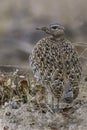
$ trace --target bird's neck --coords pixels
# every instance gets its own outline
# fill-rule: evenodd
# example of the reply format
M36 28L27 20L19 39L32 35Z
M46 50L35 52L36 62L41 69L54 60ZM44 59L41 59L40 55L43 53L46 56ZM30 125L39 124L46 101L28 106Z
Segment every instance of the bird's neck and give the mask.
M64 39L66 37L63 35L59 35L61 36L51 36L51 39L55 41L59 41Z

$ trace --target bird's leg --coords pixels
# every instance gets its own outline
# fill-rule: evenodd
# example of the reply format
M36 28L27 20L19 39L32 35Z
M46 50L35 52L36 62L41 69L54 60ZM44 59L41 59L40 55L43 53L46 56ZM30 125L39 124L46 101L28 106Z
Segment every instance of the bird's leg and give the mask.
M49 85L46 89L45 94L46 94L45 98L46 96L46 102L45 102L48 110L52 113L54 113L53 109L52 108L51 106L50 108L49 101L49 96L50 98L49 90L50 92Z
M59 97L57 100L57 110L58 112L62 112L64 110L60 107L59 102Z
M57 100L57 110L59 110L59 97Z
M52 110L54 111L55 108L54 103L54 98L52 93Z

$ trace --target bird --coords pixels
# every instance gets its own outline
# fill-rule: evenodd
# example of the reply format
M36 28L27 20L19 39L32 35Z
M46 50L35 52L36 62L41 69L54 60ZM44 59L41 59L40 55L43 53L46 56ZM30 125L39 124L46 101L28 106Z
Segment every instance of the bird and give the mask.
M66 38L65 33L65 27L62 25L58 23L53 23L46 26L36 28L37 30L42 31L47 34L47 36L39 40L34 47L31 54L29 59L31 68L33 72L35 78L42 84L47 88L49 88L54 97L55 99L56 97L58 104L58 108L59 106L59 102L63 97L63 101L67 103L72 103L74 99L76 99L79 93L79 85L81 78L82 69L78 53L70 41Z

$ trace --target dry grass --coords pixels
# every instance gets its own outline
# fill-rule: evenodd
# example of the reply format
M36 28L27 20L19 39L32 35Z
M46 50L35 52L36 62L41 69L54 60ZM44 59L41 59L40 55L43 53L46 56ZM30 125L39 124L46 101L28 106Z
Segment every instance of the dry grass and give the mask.
M38 83L34 78L30 70L27 70L9 66L1 66L0 69L1 70L0 75L0 93L3 95L0 95L0 102L1 106L0 111L1 111L0 116L0 129L5 130L11 130L9 129L18 130L45 130L43 129L50 130L59 130L57 129L64 130L68 130L66 129L73 130L79 130L83 128L83 130L86 130L87 128L87 122L86 118L87 108L86 110L87 104L87 91L86 86L87 88L87 83L85 80L86 77L83 77L80 86L80 92L78 98L70 105L72 106L67 106L64 108L62 113L58 111L55 111L55 113L52 112L46 101L45 88Z

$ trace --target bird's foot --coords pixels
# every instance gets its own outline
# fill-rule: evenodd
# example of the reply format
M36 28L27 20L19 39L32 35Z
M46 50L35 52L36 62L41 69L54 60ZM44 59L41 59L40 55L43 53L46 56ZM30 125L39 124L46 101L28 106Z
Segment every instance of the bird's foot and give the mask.
M63 111L63 109L58 105L51 105L50 107L54 114L55 113L57 112L62 113Z
M51 106L47 104L46 105L46 106L49 112L50 111L53 115L54 111L54 108Z
M62 111L61 107L60 109L59 106L55 105L46 105L48 109L51 113L55 113L59 111Z

